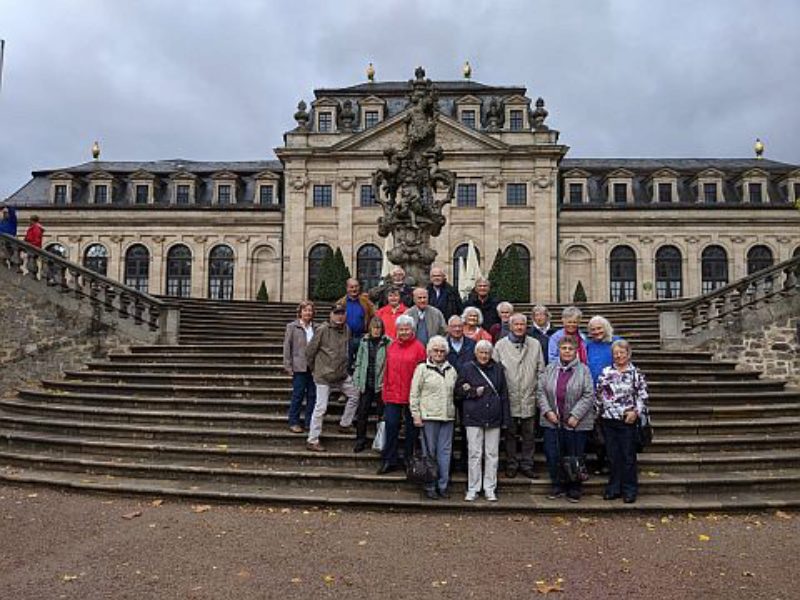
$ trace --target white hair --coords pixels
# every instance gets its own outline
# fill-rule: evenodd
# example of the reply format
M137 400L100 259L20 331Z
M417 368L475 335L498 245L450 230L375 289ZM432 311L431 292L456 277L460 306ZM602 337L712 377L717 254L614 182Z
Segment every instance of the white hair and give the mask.
M408 326L414 329L414 320L411 316L403 314L399 316L396 320L396 327L404 326Z
M595 315L588 321L587 328L590 328L595 325L602 325L604 332L603 341L608 342L612 341L613 335L613 328L610 322L603 316Z
M471 306L464 308L462 318L466 323L468 314L477 313L478 317L478 326L481 326L483 323L483 316L481 310L476 307Z
M491 353L493 349L493 345L488 340L482 339L477 342L475 346L475 354L477 355L478 351L487 350Z
M582 311L578 307L574 306L570 306L563 309L562 315L562 323L565 319L572 318L577 318L579 321L582 316Z
M613 342L611 347L612 351L618 347L623 349L627 351L629 356L632 356L633 352L630 344L627 340L623 339L618 339Z
M499 315L502 311L508 311L513 313L514 309L513 305L509 302L505 301L501 301L497 306L497 311Z
M510 316L508 321L511 326L514 322L520 320L520 319L526 323L527 325L527 318L524 314L520 313L515 313Z
M551 314L549 310L546 306L538 304L533 307L531 312L534 314L538 312L543 312L546 316L549 322L551 318Z
M429 339L426 347L427 353L429 356L432 350L438 348L443 348L446 352L448 349L448 343L445 337L439 335L435 335Z
M450 325L454 324L457 321L463 324L463 319L461 316L457 315L452 315L448 320L447 324Z

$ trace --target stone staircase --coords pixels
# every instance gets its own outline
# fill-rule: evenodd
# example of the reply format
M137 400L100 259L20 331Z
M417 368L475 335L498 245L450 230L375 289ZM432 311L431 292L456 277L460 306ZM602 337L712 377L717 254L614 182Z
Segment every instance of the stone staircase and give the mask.
M605 479L593 476L579 505L544 499L550 484L544 478L543 456L537 447L536 461L542 480L499 478L500 503L463 503L460 494L466 477L455 474L452 501L426 502L401 474L375 475L378 459L374 452L352 453L353 437L335 432L342 404L333 403L322 434L327 452L320 454L305 451L305 436L289 433L285 418L291 382L281 369L281 344L285 323L294 317L294 305L188 300L172 303L180 306L179 345L134 345L129 352L110 354L106 360L87 362L85 370L65 372L58 380L47 380L0 401L0 478L10 481L40 483L81 489L226 500L362 506L376 508L414 508L467 510L600 511L732 510L800 506L800 391L736 368L733 363L714 361L709 353L660 350L657 305L645 302L586 306L585 317L603 313L634 346L634 362L647 374L657 439L640 457L641 493L636 505L605 502L600 498Z

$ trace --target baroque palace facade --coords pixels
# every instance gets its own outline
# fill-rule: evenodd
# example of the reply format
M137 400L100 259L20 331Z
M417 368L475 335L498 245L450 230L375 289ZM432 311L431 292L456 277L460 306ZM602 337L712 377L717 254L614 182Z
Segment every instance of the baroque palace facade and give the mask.
M640 300L698 295L800 252L800 166L760 159L569 159L557 132L546 125L547 111L541 98L533 104L524 87L498 87L467 81L436 82L439 98L437 140L445 152L441 166L458 174L456 199L443 210L448 222L433 243L440 263L455 280L454 266L473 240L485 272L496 254L514 244L527 268L531 302L569 302L580 280L590 302ZM45 247L139 289L170 296L254 299L263 281L272 300L297 301L310 295L324 254L339 246L351 270L368 288L378 282L384 247L375 223L383 211L375 201L371 175L386 164L385 148L401 146L410 82L371 82L338 89L318 89L310 106L301 101L294 116L298 126L284 134L284 144L275 150L278 160L242 162L197 162L179 159L144 162L93 161L73 167L39 171L6 202L19 208L21 233L29 215L37 213L46 229Z

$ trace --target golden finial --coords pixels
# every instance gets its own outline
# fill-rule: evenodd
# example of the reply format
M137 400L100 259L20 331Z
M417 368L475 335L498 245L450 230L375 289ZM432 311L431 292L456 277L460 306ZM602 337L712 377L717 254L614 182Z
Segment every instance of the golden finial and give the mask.
M100 151L100 146L98 141L94 141L94 142L91 149L93 160L98 160L99 159L101 150Z
M371 83L374 82L375 78L375 69L372 62L370 62L366 70L366 74L369 82Z
M470 79L471 77L472 72L472 68L469 62L470 61L465 61L462 71L463 73L463 77L466 79Z
M754 145L754 150L756 155L756 159L763 159L763 155L765 148L765 146L761 140L757 138Z

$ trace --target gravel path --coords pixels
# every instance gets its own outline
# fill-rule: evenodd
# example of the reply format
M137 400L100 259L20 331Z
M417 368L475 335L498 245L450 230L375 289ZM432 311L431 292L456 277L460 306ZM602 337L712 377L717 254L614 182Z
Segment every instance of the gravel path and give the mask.
M134 599L369 598L537 598L653 598L796 599L800 581L795 559L800 552L800 513L716 514L601 517L478 515L364 512L353 510L302 509L248 505L204 505L168 499L86 495L33 487L0 486L0 593L3 599ZM561 586L563 593L547 590Z

